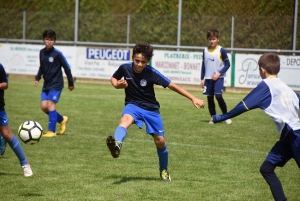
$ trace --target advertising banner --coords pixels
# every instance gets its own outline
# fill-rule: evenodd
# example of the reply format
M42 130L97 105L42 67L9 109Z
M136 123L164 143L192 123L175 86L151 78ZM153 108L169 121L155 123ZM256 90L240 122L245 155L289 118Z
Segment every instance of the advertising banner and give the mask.
M172 82L180 84L200 85L201 72L202 62L202 52L192 52L176 51L178 52L172 51L164 51L156 50L152 59L151 65L171 80ZM227 72L224 81L226 86L230 86L231 76L231 67ZM228 54L230 60L232 55Z
M39 53L42 48L44 48L44 45L36 45L14 44L0 44L0 63L2 63L7 73L15 74L19 74L36 75L40 64L39 59ZM71 67L73 75L76 64L76 47L70 46L55 46L58 50L62 52Z
M131 61L130 50L128 49L119 49L99 48L95 48L77 47L77 66L76 75L77 77L86 78L110 79L113 74L120 65L127 62Z
M234 87L251 88L255 88L262 80L259 73L258 61L261 55L247 54L236 54L235 58L236 58L235 74ZM280 56L281 66L278 76L284 82L294 90L300 91L299 73L300 74L300 56Z

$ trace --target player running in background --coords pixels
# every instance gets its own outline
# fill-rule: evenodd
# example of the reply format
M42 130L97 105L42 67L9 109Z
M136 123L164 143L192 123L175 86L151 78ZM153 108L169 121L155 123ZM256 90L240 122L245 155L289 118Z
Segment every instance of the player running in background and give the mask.
M30 164L29 163L26 158L25 154L22 147L17 138L12 132L10 129L9 124L8 117L5 110L4 93L4 89L5 91L8 87L8 80L7 75L4 68L2 64L0 64L0 131L2 135L3 139L1 139L1 155L3 155L6 147L6 142L7 142L19 160L25 177L29 177L33 175Z
M274 53L267 53L260 57L258 62L260 74L262 78L262 82L247 95L234 109L227 113L222 115L214 115L212 118L214 122L219 122L236 116L253 109L259 108L265 111L273 120L276 126L276 128L280 136L280 140L276 142L260 168L260 172L268 184L273 196L276 201L282 201L286 200L281 183L275 172L275 167L282 167L293 157L300 169L300 121L298 115L300 94L296 93L277 77L280 70L280 59L278 55Z
M223 91L224 83L224 77L226 76L226 72L230 66L230 62L227 55L226 51L222 46L218 45L219 39L219 32L216 30L209 30L207 33L207 39L209 44L208 48L205 48L203 52L203 60L202 65L200 86L203 90L203 94L207 96L207 101L209 112L211 116L216 114L216 110L215 106L214 97L215 96L217 100L222 113L227 113L227 106L222 95ZM231 124L232 122L229 118L226 121L227 124ZM213 124L213 121L209 121L210 124Z
M158 71L147 64L151 59L153 55L153 48L151 45L144 43L138 43L133 49L132 62L126 63L121 65L112 76L111 81L112 85L117 89L125 89L125 106L122 112L122 117L118 126L115 131L114 136L108 136L106 142L112 156L115 158L119 157L121 148L129 127L133 124L135 124L141 129L144 122L146 126L146 133L152 136L156 145L159 162L159 166L161 181L172 181L168 169L168 151L164 136L164 128L161 116L159 110L160 106L156 99L154 89L154 85L159 85L165 88L166 87L191 100L194 106L204 108L204 101L195 97L184 89L172 82Z
M61 67L63 67L68 80L68 88L71 92L74 88L73 76L72 76L70 67L67 61L62 52L55 48L54 49L54 45L56 40L56 33L52 30L45 30L43 33L43 40L46 48L41 49L39 57L40 59L40 66L34 82L34 86L38 86L38 83L43 75L44 82L42 91L41 96L41 107L42 111L46 113L49 117L48 126L48 132L43 135L45 137L52 137L56 136L56 123L60 123L60 134L64 134L66 129L66 125L68 121L68 117L60 115L56 110L56 103L58 103L64 84L63 75Z

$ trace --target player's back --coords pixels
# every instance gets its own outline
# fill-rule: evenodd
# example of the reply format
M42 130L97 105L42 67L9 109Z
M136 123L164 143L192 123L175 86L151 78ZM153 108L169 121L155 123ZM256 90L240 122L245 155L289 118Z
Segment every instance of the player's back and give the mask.
M286 123L287 124L294 130L296 130L300 129L300 121L298 116L299 108L299 99L295 92L283 82L278 78L270 78L262 80L268 85L271 95L271 104L265 110L265 111L274 121L276 125L277 129L277 130L280 134L281 132Z

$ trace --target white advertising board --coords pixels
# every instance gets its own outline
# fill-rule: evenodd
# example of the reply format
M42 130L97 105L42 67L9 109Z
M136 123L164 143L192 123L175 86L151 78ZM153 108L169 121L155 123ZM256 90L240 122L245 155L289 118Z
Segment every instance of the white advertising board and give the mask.
M95 48L77 47L77 65L76 75L77 77L86 78L110 79L113 74L121 64L128 62L131 60L130 54L130 50L126 49L117 49L99 48Z
M44 48L44 45L35 45L15 44L0 44L0 61L3 65L7 73L15 74L19 74L36 75L40 64L39 61L39 53L42 48ZM70 46L56 46L54 47L61 51L67 60L71 67L73 73L74 73L76 64L76 47Z
M235 59L236 59L235 76L234 87L250 88L255 88L262 80L259 73L258 62L261 55L247 54L236 54ZM299 91L300 89L300 81L299 77L300 73L300 56L280 56L281 65L281 69L278 75L279 78L293 89Z
M18 74L28 74L33 75L37 73L39 65L39 50L44 47L41 45L33 45L11 44L0 44L0 61L3 65L7 73Z
M164 51L156 50L152 59L151 65L160 72L171 80L172 82L180 84L198 85L200 84L202 61L202 52L198 52L170 51ZM231 76L231 69L229 69L226 74L224 81L226 86L230 86ZM231 61L231 56L229 53L228 56Z

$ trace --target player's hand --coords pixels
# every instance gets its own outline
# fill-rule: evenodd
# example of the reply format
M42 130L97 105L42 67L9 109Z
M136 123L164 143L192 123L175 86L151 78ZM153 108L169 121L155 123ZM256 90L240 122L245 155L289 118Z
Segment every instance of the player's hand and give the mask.
M212 76L212 80L216 81L220 76L222 74L219 73L217 73Z
M118 80L117 83L117 87L120 88L126 88L128 85L127 81L122 79L123 80Z
M38 81L35 80L33 84L36 88L38 85Z
M205 104L205 101L197 98L194 98L192 101L195 107L198 108L199 108L200 105L200 108L204 108Z
M203 88L204 86L204 80L201 80L200 83L200 88Z
M75 87L74 86L70 86L67 88L71 91L75 89Z

